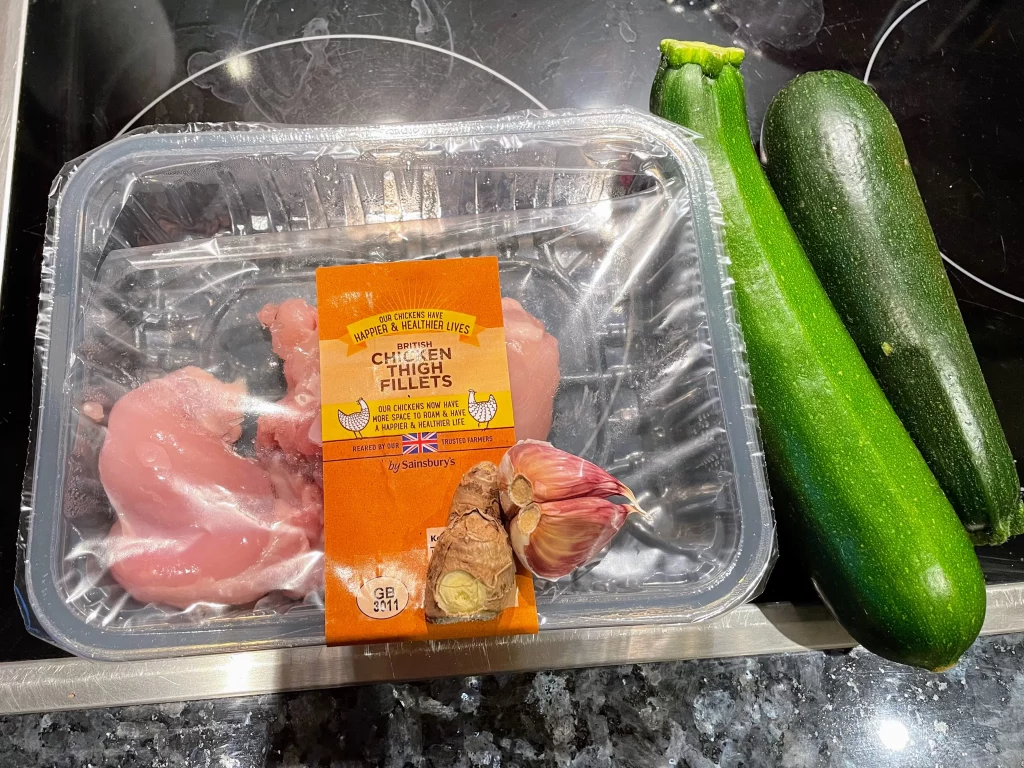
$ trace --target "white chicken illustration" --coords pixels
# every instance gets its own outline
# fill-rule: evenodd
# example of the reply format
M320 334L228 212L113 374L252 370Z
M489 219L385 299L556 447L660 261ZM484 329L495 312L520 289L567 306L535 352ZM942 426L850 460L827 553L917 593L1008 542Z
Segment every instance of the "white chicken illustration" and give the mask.
M468 410L470 414L479 425L486 428L495 416L498 408L495 397L492 393L487 400L482 402L477 402L475 390L470 389L468 393Z
M369 424L370 416L368 405L363 398L359 398L357 402L360 408L358 412L350 414L345 413L339 409L337 413L338 420L342 427L351 432L357 437L363 438L362 431Z

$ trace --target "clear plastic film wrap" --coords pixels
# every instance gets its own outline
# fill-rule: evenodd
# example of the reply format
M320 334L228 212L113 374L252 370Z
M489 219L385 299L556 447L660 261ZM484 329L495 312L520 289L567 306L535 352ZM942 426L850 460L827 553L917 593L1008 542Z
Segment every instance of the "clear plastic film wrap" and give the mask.
M687 131L636 111L525 113L466 122L347 128L276 128L248 125L163 127L125 136L68 165L52 187L37 337L38 411L23 512L19 587L30 628L76 654L116 659L323 643L324 631L319 436L310 414L319 412L314 272L318 266L394 260L497 255L499 262L517 429L598 463L632 488L649 517L633 516L598 558L559 581L535 581L541 629L698 621L719 614L758 595L775 559L775 535L748 376L719 231L721 220L706 167ZM176 452L172 457L146 437L158 433Z

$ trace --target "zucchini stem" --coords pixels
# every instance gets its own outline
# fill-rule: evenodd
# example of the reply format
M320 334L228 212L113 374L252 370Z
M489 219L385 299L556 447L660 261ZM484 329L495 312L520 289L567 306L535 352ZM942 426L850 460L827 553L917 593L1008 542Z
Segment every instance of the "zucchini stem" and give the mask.
M743 61L745 54L744 49L733 47L724 47L702 42L665 39L660 43L660 51L667 60L669 65L674 68L678 68L690 63L696 64L700 66L704 74L712 78L717 76L725 65L729 64L738 67Z

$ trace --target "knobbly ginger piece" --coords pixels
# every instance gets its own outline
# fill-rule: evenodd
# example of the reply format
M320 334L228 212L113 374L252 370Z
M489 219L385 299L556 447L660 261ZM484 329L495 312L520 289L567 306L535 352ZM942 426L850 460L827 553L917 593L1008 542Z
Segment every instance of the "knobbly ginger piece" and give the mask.
M446 529L438 538L428 566L424 608L427 621L437 623L492 619L506 607L515 585L515 562L507 534L502 524L498 499L497 466L490 462L481 462L470 469L463 477L453 496Z

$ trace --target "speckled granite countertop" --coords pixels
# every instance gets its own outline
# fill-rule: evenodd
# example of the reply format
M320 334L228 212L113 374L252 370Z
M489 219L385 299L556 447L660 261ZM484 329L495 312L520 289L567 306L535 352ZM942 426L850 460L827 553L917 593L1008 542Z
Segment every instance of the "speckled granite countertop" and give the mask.
M956 668L938 676L885 662L861 650L657 664L546 673L464 678L249 698L0 718L0 766L77 768L108 766L194 766L229 768L276 766L684 766L688 768L784 766L1023 766L1024 757L1024 634L981 639Z

